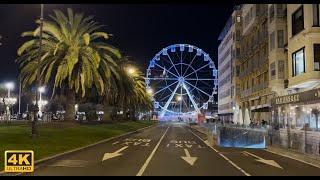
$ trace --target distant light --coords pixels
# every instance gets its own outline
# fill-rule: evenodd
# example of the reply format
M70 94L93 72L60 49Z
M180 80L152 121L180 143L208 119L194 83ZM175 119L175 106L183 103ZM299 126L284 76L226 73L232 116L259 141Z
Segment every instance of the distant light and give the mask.
M38 90L40 93L44 93L45 91L45 87L43 86L44 87L39 87Z
M14 87L14 83L12 82L7 82L6 84L5 82L5 87L8 89L12 90Z
M150 88L148 88L147 91L147 93L151 95L152 93L153 95L153 90Z
M182 100L182 96L177 96L177 101L181 101Z
M136 71L134 67L129 67L127 71L129 75L131 75L135 73Z

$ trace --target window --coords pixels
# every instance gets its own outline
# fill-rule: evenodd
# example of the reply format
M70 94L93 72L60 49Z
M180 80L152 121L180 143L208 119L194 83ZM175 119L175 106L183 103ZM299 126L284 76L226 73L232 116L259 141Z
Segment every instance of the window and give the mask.
M277 36L278 39L278 48L283 48L284 46L284 31L282 30L278 30L277 33L278 38Z
M269 9L269 13L270 23L273 21L274 17L274 5L271 5Z
M293 62L292 61L293 69L293 76L295 76L305 73L305 52L304 48L301 49L292 54L292 58Z
M285 65L283 60L278 60L278 78L280 79L284 79Z
M240 48L236 48L236 57L240 57Z
M275 32L273 31L270 35L270 51L274 49L275 47Z
M275 79L276 75L276 73L275 62L274 62L270 64L270 72L271 80Z
M236 30L236 41L240 41L240 35L241 37L240 33L240 30Z
M319 4L313 4L313 26L319 26Z
M283 4L278 4L276 5L277 9L277 15L278 17L282 17L284 14L283 8Z
M292 15L292 36L296 35L297 34L303 30L304 28L304 18L303 5L297 10Z
M238 23L242 22L241 21L241 16L238 15L237 18L236 18Z
M240 67L238 66L236 66L236 76L238 77L240 73Z
M320 71L320 44L314 44L314 70L316 71Z

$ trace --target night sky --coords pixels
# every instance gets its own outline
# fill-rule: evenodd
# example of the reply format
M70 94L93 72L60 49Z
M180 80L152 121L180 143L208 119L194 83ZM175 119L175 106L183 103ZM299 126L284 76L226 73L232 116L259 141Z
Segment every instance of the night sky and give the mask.
M94 15L96 21L107 26L103 30L114 35L110 43L121 49L125 55L130 56L132 60L136 61L143 72L155 54L163 48L169 45L179 43L185 43L194 45L202 49L209 54L217 66L217 58L218 36L225 24L231 14L234 4L223 4L218 4L188 5L168 4L164 5L158 4L111 4L80 4L75 5L67 4L45 4L45 19L49 18L48 14L53 14L52 9L59 9L66 13L66 8L72 8L76 11L84 12L87 15ZM36 4L21 5L15 4L8 5L2 4L0 7L0 33L2 36L2 46L0 46L0 83L7 80L11 80L15 81L18 74L18 67L15 61L17 48L27 39L20 37L22 32L36 29L35 19L40 16L40 5Z

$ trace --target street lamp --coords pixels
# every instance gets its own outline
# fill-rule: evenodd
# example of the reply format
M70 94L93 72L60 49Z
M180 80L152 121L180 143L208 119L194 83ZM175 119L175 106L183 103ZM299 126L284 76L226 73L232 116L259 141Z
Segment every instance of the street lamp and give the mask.
M40 74L40 64L42 48L42 44L43 26L43 20L44 20L43 16L44 12L44 4L41 4L40 7L40 26L39 43L38 55L37 62L37 69L36 84L38 88L41 87ZM36 101L35 105L36 107L34 111L34 120L32 122L31 132L34 137L37 133L36 123L38 120L37 110L35 110L39 107L38 104L38 91L36 91Z
M151 88L147 88L147 92L150 96L151 95L153 94L153 90Z
M178 95L180 96L177 96L177 101L181 101L182 100L182 96Z
M137 70L133 67L128 67L127 71L129 75L133 75L136 71Z
M42 97L42 93L46 92L45 91L45 87L43 86L38 88L39 94L39 111L42 112L42 104L43 106Z
M10 91L13 90L14 86L14 83L12 82L8 82L4 84L6 85L5 86L8 91L8 98L10 98Z

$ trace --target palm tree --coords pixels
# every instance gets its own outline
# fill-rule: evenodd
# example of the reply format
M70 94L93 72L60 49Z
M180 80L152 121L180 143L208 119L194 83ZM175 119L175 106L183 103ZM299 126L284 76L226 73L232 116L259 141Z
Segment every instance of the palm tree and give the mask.
M25 42L18 50L18 57L17 61L19 65L23 88L29 87L35 84L36 76L36 69L38 65L41 70L40 80L42 84L53 83L53 88L52 97L54 96L57 89L61 90L68 97L65 120L70 121L74 120L75 108L75 100L76 96L84 97L92 87L100 95L104 95L110 79L117 67L115 60L122 57L118 49L105 42L110 38L110 34L98 30L103 26L93 20L93 16L86 17L81 13L73 13L72 9L67 9L67 15L58 10L54 10L54 16L50 16L51 20L45 20L43 23L43 41L40 64L36 64L39 51L39 27L35 30L22 33L22 37L29 37L32 39ZM35 22L40 24L40 21Z
M104 118L103 116L104 121L110 120L110 112L117 110L121 110L124 112L124 116L128 111L132 120L134 117L136 110L143 111L152 109L152 104L151 99L147 93L142 72L137 70L132 74L128 74L127 70L127 66L130 66L130 62L126 58L122 58L121 61L118 61L119 66L118 67L118 71L117 75L113 76L114 81L111 82L108 92L111 92L106 96L104 98Z

